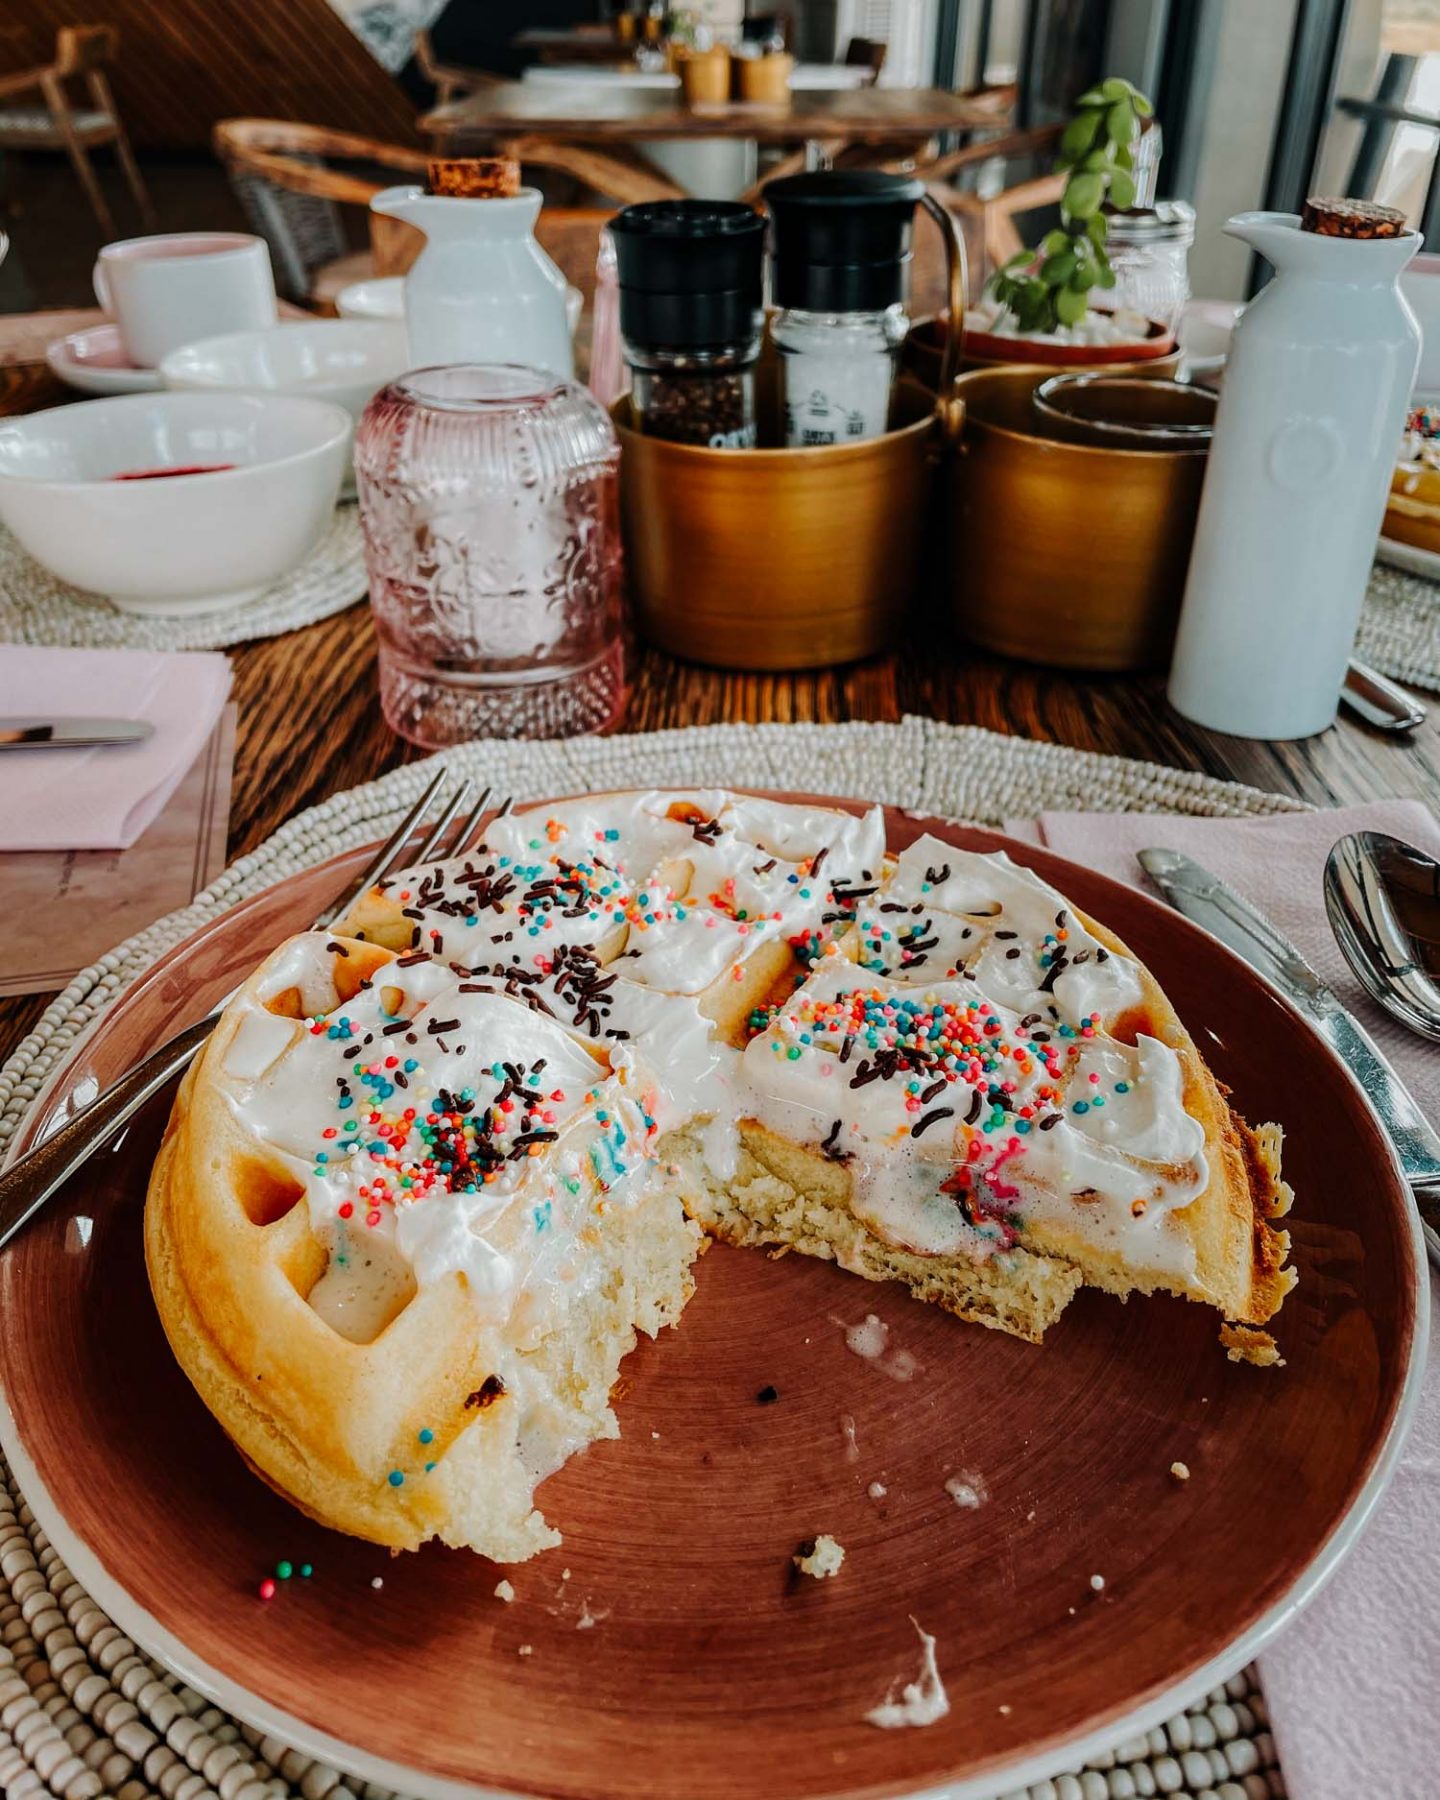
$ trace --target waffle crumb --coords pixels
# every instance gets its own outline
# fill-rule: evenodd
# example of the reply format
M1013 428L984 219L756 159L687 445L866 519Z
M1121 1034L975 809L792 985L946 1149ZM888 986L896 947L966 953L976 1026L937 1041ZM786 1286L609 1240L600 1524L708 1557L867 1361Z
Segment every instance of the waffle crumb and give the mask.
M794 1565L800 1572L818 1580L833 1577L839 1573L845 1559L845 1549L829 1534L822 1534L810 1543L801 1547L792 1558Z
M496 1598L507 1604L513 1602L515 1598L515 1590L512 1584L507 1580L502 1579L497 1585L494 1591Z
M1091 1576L1089 1585L1094 1591L1099 1592L1104 1590L1106 1584L1103 1575L1096 1573Z
M1170 1466L1169 1473L1176 1481L1182 1483L1188 1481L1190 1477L1190 1470L1187 1464L1182 1461L1176 1460Z
M1244 1362L1257 1367L1284 1367L1284 1360L1274 1339L1268 1332L1254 1326L1227 1323L1222 1325L1219 1336L1221 1344L1225 1346L1228 1360L1235 1363Z
M533 1646L526 1644L521 1644L518 1648L517 1655L524 1657L530 1657L533 1653Z

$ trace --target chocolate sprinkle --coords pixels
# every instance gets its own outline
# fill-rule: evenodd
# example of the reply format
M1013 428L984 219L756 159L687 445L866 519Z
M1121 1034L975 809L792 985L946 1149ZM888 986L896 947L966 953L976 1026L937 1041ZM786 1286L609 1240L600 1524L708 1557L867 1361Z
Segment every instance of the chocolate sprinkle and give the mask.
M940 1107L933 1109L924 1115L912 1126L910 1135L914 1138L919 1138L932 1125L946 1118L954 1117L954 1108L949 1107Z

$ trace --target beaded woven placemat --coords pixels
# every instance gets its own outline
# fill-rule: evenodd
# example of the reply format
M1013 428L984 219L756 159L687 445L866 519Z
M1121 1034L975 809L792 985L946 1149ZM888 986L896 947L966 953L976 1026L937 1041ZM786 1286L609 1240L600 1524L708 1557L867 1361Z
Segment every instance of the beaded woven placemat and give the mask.
M1355 649L1358 657L1396 679L1408 681L1427 690L1440 692L1440 584L1384 563L1374 565Z
M0 1459L0 1789L9 1800L151 1800L338 1800L381 1795L228 1716L139 1650L76 1582L35 1522ZM1120 810L1247 818L1300 809L1299 802L1190 773L910 717L899 724L725 726L553 743L474 743L446 754L450 765L522 800L591 789L658 785L730 785L851 794L960 820L993 824L1044 810ZM185 908L134 937L75 978L0 1070L0 1154L46 1080L107 1003L170 947L242 899L342 849L382 837L421 790L435 765L419 762L301 813ZM1255 1673L1246 1670L1172 1720L1069 1773L1005 1800L1121 1800L1164 1793L1185 1800L1283 1800L1284 1790Z
M251 601L210 612L153 618L124 612L102 596L86 593L58 579L28 555L10 532L0 525L0 641L69 647L103 647L178 650L215 649L276 635L324 619L365 597L367 589L357 505L342 502L317 547L304 562Z

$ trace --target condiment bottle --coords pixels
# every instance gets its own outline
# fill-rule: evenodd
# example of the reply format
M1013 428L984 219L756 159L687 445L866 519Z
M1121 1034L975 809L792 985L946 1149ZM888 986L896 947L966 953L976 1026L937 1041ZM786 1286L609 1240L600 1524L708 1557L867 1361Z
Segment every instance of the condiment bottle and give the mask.
M1355 636L1418 361L1420 333L1396 283L1420 245L1420 235L1399 225L1394 236L1358 238L1304 230L1294 214L1251 212L1232 217L1225 229L1263 253L1277 274L1242 314L1234 333L1200 506L1169 687L1170 702L1185 716L1214 730L1266 740L1295 740L1332 724Z
M887 428L899 350L909 328L905 304L914 208L924 191L916 178L868 171L835 171L804 174L770 183L764 194L772 219L771 295L777 309L771 320L771 339L780 353L785 444L791 447L853 442L881 435Z
M631 401L638 430L677 443L724 449L753 448L757 441L754 376L763 330L762 291L764 219L743 203L694 200L643 203L623 209L610 224L618 262L621 344L632 375Z

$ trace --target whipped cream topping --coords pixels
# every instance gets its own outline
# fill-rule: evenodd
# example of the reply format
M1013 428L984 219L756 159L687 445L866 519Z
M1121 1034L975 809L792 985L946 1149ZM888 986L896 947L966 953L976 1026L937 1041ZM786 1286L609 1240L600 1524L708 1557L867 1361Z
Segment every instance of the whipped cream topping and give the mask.
M393 877L384 888L413 922L413 947L467 967L547 975L563 947L587 946L603 964L615 961L629 980L673 994L697 995L764 945L804 937L818 948L849 915L833 919L835 892L863 886L879 874L884 855L883 815L876 808L859 820L827 809L794 807L702 790L601 796L507 817L492 824L482 851Z
M1189 1271L1190 1251L1185 1238L1164 1229L1166 1216L1201 1194L1207 1181L1203 1127L1183 1109L1183 1073L1174 1051L1143 1034L1133 1046L1105 1037L1100 1015L1082 1015L1074 1024L1034 1010L1022 1016L963 979L921 987L863 973L842 957L827 958L745 1049L742 1097L759 1123L849 1166L852 1210L885 1242L925 1255L989 1254L1011 1248L1027 1222L1060 1222L1088 1240L1121 1247L1136 1266Z
M570 1263L575 1234L597 1208L633 1199L659 1133L661 1096L626 1056L612 1058L555 1020L422 956L385 963L351 1000L339 1003L333 981L335 940L315 932L292 942L243 1009L222 1063L232 1105L247 1131L281 1156L305 1188L312 1228L331 1253L331 1266L310 1299L338 1327L364 1332L407 1279L427 1284L459 1271L484 1316L508 1318L520 1291L541 1285L558 1304L575 1291ZM293 987L316 997L328 993L306 1020L276 1019L264 1002Z
M309 933L271 960L224 1046L224 1075L238 1117L294 1169L331 1262L310 1300L337 1328L363 1338L406 1288L461 1273L486 1319L538 1318L583 1288L588 1260L576 1241L597 1213L643 1195L662 1135L693 1122L713 1177L728 1181L739 1163L738 1121L753 1120L846 1166L854 1212L881 1240L925 1255L1002 1255L1041 1225L1123 1252L1133 1266L1185 1277L1194 1271L1189 1243L1167 1221L1205 1189L1204 1127L1184 1109L1184 1069L1177 1053L1151 1036L1123 1042L1111 1029L1145 997L1137 965L1097 941L1053 888L1003 855L977 856L924 836L893 862L885 855L883 818L697 790L595 796L496 820L478 851L392 877L384 891L411 922L414 947L341 1003L333 938ZM793 956L794 992L752 1014L743 1052L721 1039L713 997L765 945ZM264 1002L298 995L305 1018L277 1017Z
M1143 998L1138 972L1131 960L1113 955L1079 923L1061 894L1003 853L986 855L956 850L927 834L902 853L884 890L862 900L858 917L861 967L900 981L928 983L966 973L985 997L1022 1014L1037 1011L1073 1025L1097 1014L1111 1018Z

